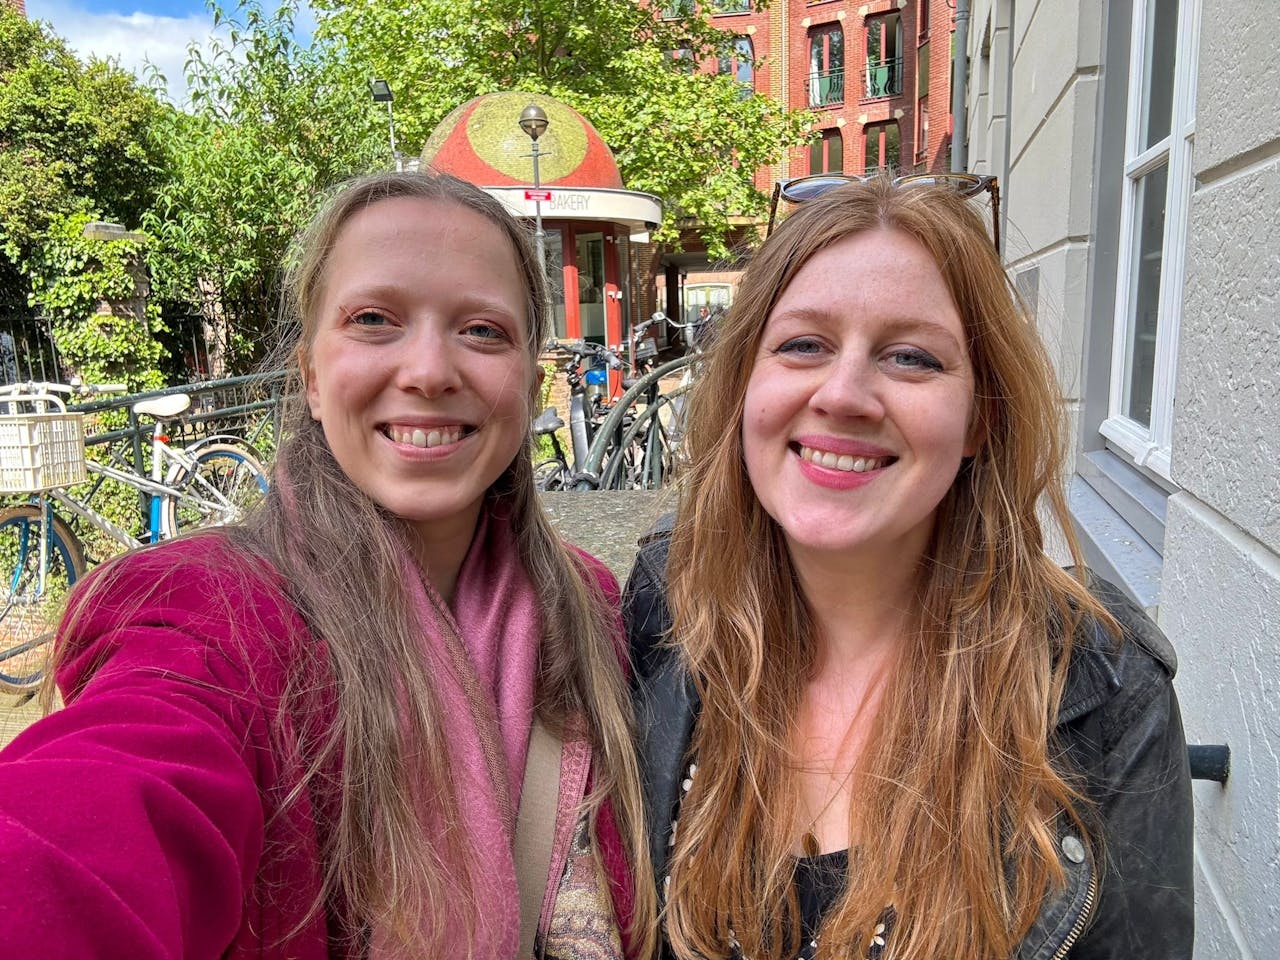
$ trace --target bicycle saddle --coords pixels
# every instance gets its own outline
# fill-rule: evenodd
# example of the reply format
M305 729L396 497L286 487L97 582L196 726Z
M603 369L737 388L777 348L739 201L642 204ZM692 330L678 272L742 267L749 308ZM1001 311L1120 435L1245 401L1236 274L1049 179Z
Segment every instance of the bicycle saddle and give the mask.
M553 406L544 410L533 422L533 432L537 435L542 435L552 433L564 426L564 422L558 415L557 409Z
M191 397L184 393L176 393L134 403L132 409L135 413L147 415L161 419L165 419L177 416L187 410L191 404Z

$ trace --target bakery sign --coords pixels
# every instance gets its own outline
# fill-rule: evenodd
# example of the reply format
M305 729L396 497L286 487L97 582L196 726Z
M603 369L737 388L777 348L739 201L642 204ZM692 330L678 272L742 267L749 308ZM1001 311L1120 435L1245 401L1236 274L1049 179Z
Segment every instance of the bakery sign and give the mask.
M661 222L663 214L662 203L655 195L633 191L599 188L534 188L518 186L514 187L485 187L486 191L500 200L517 216L590 220L610 222L629 227L634 235L653 229Z

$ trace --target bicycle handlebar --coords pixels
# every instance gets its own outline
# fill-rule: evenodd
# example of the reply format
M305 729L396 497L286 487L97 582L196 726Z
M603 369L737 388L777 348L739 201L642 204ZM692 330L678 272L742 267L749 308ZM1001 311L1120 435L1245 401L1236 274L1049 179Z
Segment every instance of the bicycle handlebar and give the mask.
M562 341L552 340L547 345L548 349L578 358L586 356L604 360L607 366L614 369L622 369L626 366L626 362L612 350L605 346L588 341L579 340L573 341Z
M65 394L69 396L84 397L115 393L125 393L128 389L126 385L119 383L97 384L86 384L74 379L70 384L49 382L29 381L4 385L0 385L0 396L16 399L27 396L50 396L56 394Z

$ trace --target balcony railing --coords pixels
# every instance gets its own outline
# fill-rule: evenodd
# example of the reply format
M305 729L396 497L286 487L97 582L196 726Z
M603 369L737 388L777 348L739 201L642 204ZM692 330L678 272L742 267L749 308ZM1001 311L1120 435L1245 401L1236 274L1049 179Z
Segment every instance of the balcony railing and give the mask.
M866 66L865 99L871 99L889 97L899 95L902 91L903 58L894 58L874 60L868 59Z
M826 71L811 73L808 78L809 94L809 105L816 107L844 103L845 73L843 66Z

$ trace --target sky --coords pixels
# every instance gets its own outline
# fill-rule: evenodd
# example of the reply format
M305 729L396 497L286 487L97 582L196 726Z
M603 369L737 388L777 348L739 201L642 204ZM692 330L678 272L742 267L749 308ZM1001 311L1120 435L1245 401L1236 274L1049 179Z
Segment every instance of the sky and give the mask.
M30 19L47 21L75 52L83 57L117 58L122 67L142 76L146 62L154 64L166 78L170 100L180 105L186 100L186 87L182 74L189 43L207 44L213 32L212 17L202 0L30 0L26 0L27 15ZM299 27L309 34L311 24L299 22Z

